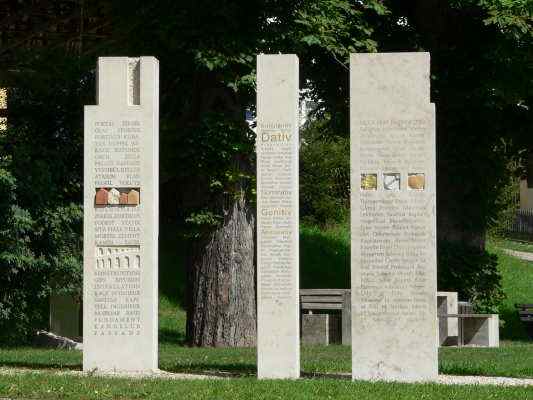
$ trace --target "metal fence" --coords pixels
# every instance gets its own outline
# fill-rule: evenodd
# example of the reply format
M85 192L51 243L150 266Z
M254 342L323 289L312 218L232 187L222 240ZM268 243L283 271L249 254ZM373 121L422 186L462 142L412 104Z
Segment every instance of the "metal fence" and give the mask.
M514 236L525 237L523 238L533 239L533 209L522 209L516 211L516 217L509 227L509 233Z

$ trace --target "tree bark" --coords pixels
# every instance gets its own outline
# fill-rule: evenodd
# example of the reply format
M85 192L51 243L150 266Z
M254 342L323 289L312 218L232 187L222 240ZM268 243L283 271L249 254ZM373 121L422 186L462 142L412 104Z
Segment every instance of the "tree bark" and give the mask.
M255 249L254 245L255 227L255 212L246 199L244 189L236 193L225 195L223 210L224 221L217 229L199 240L194 246L188 272L188 282L187 339L190 345L224 347L254 346L256 341Z

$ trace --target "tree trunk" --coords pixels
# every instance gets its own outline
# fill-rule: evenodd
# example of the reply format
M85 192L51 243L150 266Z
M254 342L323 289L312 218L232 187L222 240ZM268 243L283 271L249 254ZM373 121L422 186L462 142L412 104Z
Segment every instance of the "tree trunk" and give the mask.
M212 346L223 347L254 346L256 340L255 256L254 238L255 232L255 212L246 199L244 191L240 190L237 194L226 194L223 209L224 221L216 230L200 240L195 244L188 272L188 283L187 338L189 344L196 346Z

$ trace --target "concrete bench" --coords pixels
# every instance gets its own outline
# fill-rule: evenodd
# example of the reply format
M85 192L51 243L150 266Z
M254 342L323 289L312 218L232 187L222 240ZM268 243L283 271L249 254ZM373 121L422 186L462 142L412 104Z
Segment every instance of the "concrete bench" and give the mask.
M458 323L457 319L439 318L438 325L438 346L455 346L458 342ZM456 292L447 292L439 291L437 294L437 314L441 315L448 314L458 314L462 313L459 308L458 293Z
M300 289L300 307L302 312L301 327L301 338L303 344L322 344L341 343L345 345L351 345L351 289ZM459 302L457 292L437 292L437 313L439 318L438 329L438 345L478 346L499 347L499 320L497 314L474 314L472 305L467 302ZM329 311L338 311L338 313L329 313Z
M458 321L458 346L499 347L499 318L498 314L440 314L438 318L455 319Z
M307 344L320 344L341 343L345 345L351 345L351 302L349 289L300 289L300 302L302 313L301 327L302 343ZM315 311L331 311L336 309L340 313L324 313L314 314Z
M533 340L533 304L514 304L518 311L519 317L523 324L526 329L527 334L529 338Z

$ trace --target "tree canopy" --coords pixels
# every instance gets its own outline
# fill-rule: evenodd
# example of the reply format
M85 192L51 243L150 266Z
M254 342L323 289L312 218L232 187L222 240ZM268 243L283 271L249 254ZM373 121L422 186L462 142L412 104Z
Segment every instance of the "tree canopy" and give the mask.
M351 52L398 51L430 51L432 59L432 101L437 104L438 176L438 240L461 242L482 250L488 221L498 208L497 198L510 176L506 167L510 158L519 156L523 148L531 148L533 85L533 3L528 0L364 0L335 0L161 1L121 0L72 3L41 1L29 3L6 1L0 29L0 60L5 67L0 73L0 86L10 87L9 114L10 128L0 141L0 184L5 188L0 209L0 267L13 273L0 275L1 286L28 290L18 278L32 269L46 271L46 284L81 268L80 237L82 170L82 104L94 104L94 69L97 56L155 55L161 64L161 223L176 227L176 231L193 238L221 224L221 196L232 192L238 179L248 179L247 194L253 206L253 134L244 120L244 112L255 108L255 56L260 53L295 53L300 57L301 86L319 105L316 111L321 127L314 135L340 143L348 137L348 59ZM0 322L9 319L8 304L16 304L5 295L0 298ZM32 298L44 298L47 288L37 285ZM246 160L247 168L236 167L235 159Z

